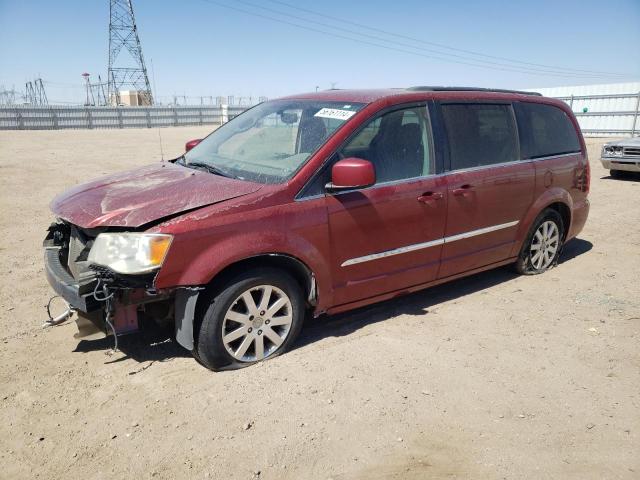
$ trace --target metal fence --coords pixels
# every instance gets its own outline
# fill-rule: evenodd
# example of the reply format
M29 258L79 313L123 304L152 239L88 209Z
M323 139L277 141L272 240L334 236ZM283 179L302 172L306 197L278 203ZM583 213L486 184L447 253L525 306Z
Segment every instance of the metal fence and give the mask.
M38 106L20 105L22 106L0 107L0 130L76 129L129 128L142 128L220 124L224 123L245 110L246 106L173 106L127 107Z
M8 107L0 106L0 130L72 129L125 128L142 128L203 125L221 125L249 107L235 105L123 107L41 106L22 105ZM583 134L590 136L640 135L640 92L614 94L554 96L570 105L579 121Z
M573 95L557 98L566 102L575 113L584 135L594 136L633 135L640 134L640 92L635 93L623 94L581 95Z

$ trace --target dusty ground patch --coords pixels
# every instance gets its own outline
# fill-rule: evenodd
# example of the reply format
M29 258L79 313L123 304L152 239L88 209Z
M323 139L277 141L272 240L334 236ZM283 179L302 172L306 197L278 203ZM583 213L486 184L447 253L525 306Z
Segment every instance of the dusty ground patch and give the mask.
M583 234L566 247L560 266L540 277L519 277L503 268L351 313L308 323L295 351L250 369L215 374L202 369L172 340L147 334L128 338L119 354L105 355L109 341L77 342L74 323L42 331L43 307L51 293L43 274L41 242L51 217L46 204L62 189L99 175L159 160L158 130L96 131L0 132L0 338L0 478L257 478L272 479L577 478L638 478L640 474L640 320L640 178L612 180L598 162L601 141L589 140L592 169L592 212ZM179 154L186 140L201 137L207 128L162 129L165 156Z

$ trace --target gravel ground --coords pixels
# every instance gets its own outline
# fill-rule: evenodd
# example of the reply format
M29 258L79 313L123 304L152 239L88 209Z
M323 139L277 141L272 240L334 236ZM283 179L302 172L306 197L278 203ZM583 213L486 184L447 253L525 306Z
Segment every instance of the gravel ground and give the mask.
M353 312L308 322L293 352L242 371L211 373L194 362L186 352L164 335L148 333L122 339L122 351L108 356L109 340L81 341L74 338L74 322L43 331L44 307L51 293L43 274L41 242L52 218L47 205L56 192L99 175L159 160L158 130L0 132L0 324L2 328L0 358L0 478L55 478L78 479L125 478L316 479L559 478L640 478L640 287L637 280L640 269L640 177L612 180L598 162L601 140L588 141L592 167L591 215L581 236L566 246L560 265L542 276L520 277L503 268ZM178 128L161 130L165 156L179 154L186 140L200 137L208 128Z

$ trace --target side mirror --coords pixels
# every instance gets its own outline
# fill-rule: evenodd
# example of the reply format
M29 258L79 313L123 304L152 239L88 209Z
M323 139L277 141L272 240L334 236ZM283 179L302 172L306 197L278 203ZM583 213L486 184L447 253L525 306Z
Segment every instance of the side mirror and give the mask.
M376 179L374 166L370 161L363 159L354 157L350 157L337 161L332 168L332 172L331 183L326 184L325 188L330 191L344 189L355 189L368 187L375 184Z
M185 145L185 152L187 152L189 151L201 142L202 139L195 139L188 141Z

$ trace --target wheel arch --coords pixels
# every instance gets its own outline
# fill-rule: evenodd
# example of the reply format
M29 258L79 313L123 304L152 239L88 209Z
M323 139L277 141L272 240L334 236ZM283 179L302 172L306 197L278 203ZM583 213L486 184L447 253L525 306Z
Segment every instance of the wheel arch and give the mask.
M205 287L208 289L215 289L224 284L226 280L238 273L250 269L268 267L279 269L289 273L303 289L306 301L309 306L315 306L317 302L318 293L316 276L313 271L308 265L298 258L292 255L284 253L264 253L254 255L238 260L227 265L214 275Z
M566 238L571 226L573 201L570 195L566 190L558 188L553 188L545 191L531 206L523 218L518 227L518 232L516 236L516 241L512 249L511 255L516 257L519 253L523 243L533 223L541 212L548 208L551 208L558 212L562 218L564 225L563 240Z
M571 222L571 211L569 207L566 203L558 201L550 204L545 207L545 209L548 208L552 209L558 212L562 219L563 223L563 235L562 240L564 241L568 234L570 228Z
M280 269L290 274L303 290L306 306L312 308L317 305L318 291L316 277L313 271L301 260L291 255L282 253L265 253L251 256L234 262L227 265L214 275L207 284L196 287L178 288L176 295L175 337L179 344L191 351L194 351L194 342L197 337L200 326L198 320L204 313L208 307L212 296L218 288L222 288L226 281L235 275L248 269L255 269L267 267Z

